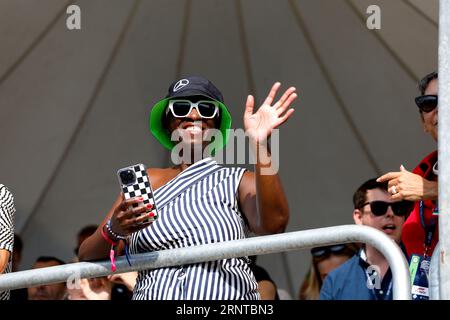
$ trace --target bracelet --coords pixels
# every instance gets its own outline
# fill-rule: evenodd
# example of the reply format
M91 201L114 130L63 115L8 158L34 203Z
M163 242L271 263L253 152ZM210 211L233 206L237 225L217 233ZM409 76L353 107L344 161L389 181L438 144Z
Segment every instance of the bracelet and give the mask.
M104 228L101 228L101 234L103 238L106 242L112 246L116 246L118 243L118 241L114 241L109 237L108 236L104 231Z
M118 240L117 242L114 242L104 231L104 227L102 227L101 230L101 234L104 239L107 243L111 245L109 257L110 257L111 269L112 272L115 272L116 268L115 259L115 254L114 247L118 244Z
M116 239L121 240L126 240L127 238L128 237L115 233L112 229L111 224L111 220L108 220L106 224L105 225L108 232L111 235Z
M115 251L114 248L118 243L121 240L127 240L127 237L124 236L116 233L112 230L111 223L111 222L110 218L101 230L101 234L104 239L111 245L110 254L109 254L111 266L111 271L114 272L116 271ZM108 233L107 235L104 231L104 228L105 226ZM127 259L129 264L131 265L130 260L129 262L128 253L127 255ZM115 241L108 235L112 235L116 241ZM127 243L126 245L126 252L127 250Z

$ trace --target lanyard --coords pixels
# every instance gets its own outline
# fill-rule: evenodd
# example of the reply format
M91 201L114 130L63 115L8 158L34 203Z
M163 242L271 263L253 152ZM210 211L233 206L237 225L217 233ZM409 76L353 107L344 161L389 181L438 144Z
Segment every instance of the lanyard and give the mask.
M436 228L437 222L437 216L438 208L438 204L436 204L434 211L431 217L430 218L430 224L426 225L425 226L424 211L423 207L424 207L423 201L419 201L419 210L421 223L423 228L425 232L424 246L425 250L424 253L424 257L429 257L430 255L431 248L433 236Z

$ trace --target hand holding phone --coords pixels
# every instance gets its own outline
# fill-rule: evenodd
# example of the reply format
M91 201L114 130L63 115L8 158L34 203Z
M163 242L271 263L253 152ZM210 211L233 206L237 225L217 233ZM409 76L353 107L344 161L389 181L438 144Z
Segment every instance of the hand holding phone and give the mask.
M152 210L153 216L149 216L140 223L143 224L147 224L154 221L158 218L159 214L153 195L153 191L147 173L146 167L142 163L119 169L117 173L121 189L124 195L125 201L137 197L141 197L143 198L142 202L132 204L133 208L152 206ZM144 214L149 215L144 210Z

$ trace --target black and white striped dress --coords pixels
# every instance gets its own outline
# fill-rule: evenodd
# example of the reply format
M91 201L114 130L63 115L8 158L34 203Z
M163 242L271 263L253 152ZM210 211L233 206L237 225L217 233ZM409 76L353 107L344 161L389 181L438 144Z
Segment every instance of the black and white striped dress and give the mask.
M15 209L12 195L4 185L0 184L0 248L9 251L10 253L9 261L5 270L4 273L7 273L11 271L12 253L13 249L14 233L14 217ZM5 291L0 291L0 300L8 300L10 295L10 291L9 290Z
M249 230L238 207L237 198L238 187L245 169L241 168L227 168L220 166L209 157L192 165L166 184L155 191L154 196L160 212L160 218L147 228L133 234L130 243L130 253L137 253L178 248L247 238ZM259 299L257 283L249 266L249 260L244 257L195 264L140 271L134 291L133 300L176 300Z

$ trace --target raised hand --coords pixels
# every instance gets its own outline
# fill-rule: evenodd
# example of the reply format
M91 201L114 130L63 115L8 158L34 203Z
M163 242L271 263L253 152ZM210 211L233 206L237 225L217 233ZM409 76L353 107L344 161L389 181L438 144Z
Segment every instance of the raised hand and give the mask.
M292 87L286 90L280 99L276 103L272 105L276 95L281 85L278 81L272 87L266 99L259 109L254 114L254 98L251 94L247 97L246 108L244 114L244 128L246 132L253 141L258 143L266 141L271 135L273 130L288 120L289 117L293 114L294 110L293 108L289 108L292 103L297 97L296 88Z

